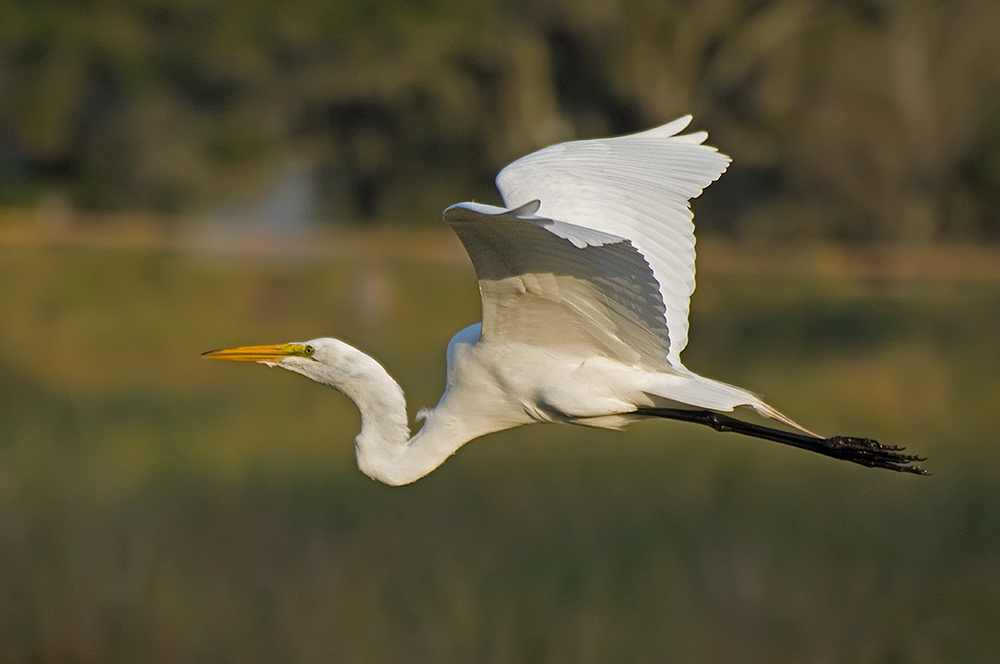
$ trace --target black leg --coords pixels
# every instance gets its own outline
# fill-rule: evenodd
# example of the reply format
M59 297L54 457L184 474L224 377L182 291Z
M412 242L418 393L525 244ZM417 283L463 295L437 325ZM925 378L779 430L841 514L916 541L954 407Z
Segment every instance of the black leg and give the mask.
M925 460L921 456L900 454L906 448L895 446L884 446L872 439L838 436L827 438L813 437L803 433L784 431L747 422L719 413L707 411L660 408L640 408L635 411L639 414L702 424L721 432L734 432L780 443L866 466L924 475L929 473L912 463Z

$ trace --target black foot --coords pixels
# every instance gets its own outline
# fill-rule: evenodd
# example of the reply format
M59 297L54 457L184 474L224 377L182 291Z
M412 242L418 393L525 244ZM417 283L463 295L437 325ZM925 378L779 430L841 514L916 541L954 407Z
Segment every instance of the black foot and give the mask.
M926 461L925 456L902 454L906 447L883 445L874 440L865 438L838 436L825 439L817 439L820 445L824 445L828 451L827 455L836 458L870 467L874 467L928 476L929 472L917 465L911 465L917 462Z
M874 440L866 438L839 436L820 438L796 432L784 431L747 422L715 412L660 408L642 408L635 411L640 414L703 424L721 432L734 432L796 447L865 466L921 475L929 475L927 471L914 464L927 459L916 455L903 454L904 447L882 445Z

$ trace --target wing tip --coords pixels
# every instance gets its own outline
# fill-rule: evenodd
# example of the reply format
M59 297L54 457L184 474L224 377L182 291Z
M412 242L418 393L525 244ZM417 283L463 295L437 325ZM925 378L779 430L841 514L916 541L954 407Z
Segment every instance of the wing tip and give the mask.
M639 132L648 136L668 138L673 137L683 138L677 135L691 124L694 115L688 114L663 125L649 129L644 132Z
M643 135L660 138L667 138L673 141L686 143L694 145L700 145L716 153L725 160L727 166L733 161L729 156L719 151L717 147L710 145L704 145L709 135L705 130L684 134L679 133L687 128L693 120L693 115L687 114L677 119L655 128L639 133ZM722 172L727 168L723 167Z
M673 135L679 134L679 132L687 128L693 120L693 114L687 114L671 122L664 125L664 129L670 130Z
M522 205L512 208L507 208L472 202L456 203L446 208L443 212L443 219L448 223L470 221L477 221L482 217L497 217L505 215L509 215L519 219L531 219L539 209L541 204L540 200L534 199Z

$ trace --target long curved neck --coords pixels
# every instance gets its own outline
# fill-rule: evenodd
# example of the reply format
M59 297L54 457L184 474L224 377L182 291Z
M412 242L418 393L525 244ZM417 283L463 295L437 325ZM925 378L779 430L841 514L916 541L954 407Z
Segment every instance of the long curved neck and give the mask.
M325 383L342 392L355 403L361 414L361 429L355 440L358 466L369 477L390 485L408 484L431 472L468 440L459 427L450 425L446 418L435 418L432 410L419 433L410 438L405 399L402 389L376 360L356 350L358 357L352 358L351 371Z

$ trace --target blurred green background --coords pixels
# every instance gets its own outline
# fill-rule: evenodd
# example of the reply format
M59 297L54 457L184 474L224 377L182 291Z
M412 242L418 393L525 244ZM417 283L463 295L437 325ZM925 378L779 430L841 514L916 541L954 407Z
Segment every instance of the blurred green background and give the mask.
M638 131L690 113L736 163L713 189L714 230L749 237L832 237L862 240L999 239L1000 229L1000 5L994 0L672 0L382 0L248 0L237 4L219 0L0 0L0 204L94 210L135 210L366 223L434 221L444 207L458 200L493 198L492 178L503 164L557 140Z
M0 1L0 662L985 662L1000 651L1000 327L1000 4L991 0L690 2L248 2L129 0L81 3ZM435 404L444 383L444 346L455 331L479 319L478 292L469 260L439 217L442 207L461 200L497 201L491 178L505 162L552 141L644 129L688 112L735 163L695 206L699 227L699 277L685 362L695 371L754 390L791 417L820 432L870 436L926 454L932 478L877 471L675 422L646 422L618 434L573 427L526 427L474 441L427 478L405 488L385 488L359 473L352 455L358 414L342 396L285 372L204 362L200 352L222 346L338 336L377 356L407 391L411 412Z

